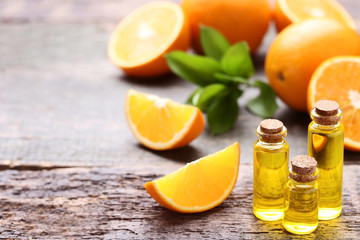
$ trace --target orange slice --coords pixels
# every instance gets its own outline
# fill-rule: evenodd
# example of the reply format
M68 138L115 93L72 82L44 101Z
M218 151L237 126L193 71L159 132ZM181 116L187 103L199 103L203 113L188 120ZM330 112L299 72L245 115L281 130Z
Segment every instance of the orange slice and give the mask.
M126 97L125 110L128 124L134 136L140 143L149 148L156 150L166 150L181 147L188 144L203 132L205 123L204 118L199 108L174 102L168 99L158 97L154 95L141 93L133 90L129 90Z
M313 146L316 152L321 152L322 150L325 146L327 142L327 138L324 136L317 134L313 134Z
M352 28L356 30L356 25L354 21L347 11L337 2L334 0L277 0L275 8L275 21L277 29L280 32L284 28L292 23L293 23L310 18L331 18L342 22Z
M232 191L237 180L240 161L240 147L238 142L237 142L223 150L208 156L204 157L192 162L172 173L154 181L145 183L145 188L150 195L159 203L165 207L171 210L184 213L192 213L205 211L215 207L224 201Z
M334 57L327 60L320 65L313 74L309 85L307 99L309 113L314 106L316 101L324 99L334 100L339 103L340 107L343 112L343 117L341 121L345 128L345 136L344 143L346 149L357 151L360 151L360 57L350 56L342 56L338 57Z
M155 2L144 5L140 7L131 13L120 22L113 31L108 46L108 55L112 63L116 66L124 70L128 75L137 76L153 76L163 74L170 71L167 65L165 58L163 57L164 53L174 50L186 50L190 45L190 30L181 8L178 4L171 2L165 2Z

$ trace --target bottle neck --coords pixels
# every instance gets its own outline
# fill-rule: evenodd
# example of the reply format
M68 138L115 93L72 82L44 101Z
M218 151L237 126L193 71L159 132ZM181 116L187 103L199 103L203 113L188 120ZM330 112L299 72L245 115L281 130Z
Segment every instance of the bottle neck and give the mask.
M336 115L328 116L319 115L314 108L311 112L311 117L313 121L313 127L315 128L319 128L325 130L331 130L336 128L339 127L341 118L342 118L342 112L339 108L338 111L338 113Z
M313 127L316 128L324 130L331 130L335 129L340 126L340 122L337 123L333 125L323 125L318 123L313 120Z
M315 187L317 185L317 181L316 180L312 181L304 182L299 182L291 178L289 178L290 180L290 185L297 188L308 188Z
M272 134L262 132L260 128L260 126L258 126L256 133L258 137L259 141L259 145L260 144L264 146L271 146L275 147L279 146L279 147L283 146L285 142L285 138L287 134L287 130L285 126L283 128L281 132Z
M259 145L264 148L278 149L282 148L285 144L285 140L283 139L281 142L271 143L263 141L259 138L258 142L258 146Z
M296 173L291 169L289 176L290 176L290 180L293 185L311 185L309 186L316 184L317 181L316 181L319 175L319 170L320 169L316 168L315 172L311 174L304 175L300 175Z

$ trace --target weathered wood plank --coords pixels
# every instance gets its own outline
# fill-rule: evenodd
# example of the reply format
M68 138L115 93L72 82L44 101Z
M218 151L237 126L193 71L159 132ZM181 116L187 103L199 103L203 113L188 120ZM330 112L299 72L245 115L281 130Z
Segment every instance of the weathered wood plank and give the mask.
M59 238L110 239L149 239L153 238L168 239L204 238L213 239L287 239L300 238L285 232L282 228L280 221L269 223L258 220L252 215L252 165L242 164L237 184L229 198L217 207L207 212L196 214L181 214L169 211L158 204L148 195L143 187L144 183L154 179L172 171L181 164L164 163L161 167L153 165L145 165L130 169L129 167L107 168L82 168L56 169L45 171L2 171L0 175L0 238L30 238L55 239ZM360 179L360 165L351 166L345 165L344 170L343 205L343 212L340 218L332 221L321 221L318 229L313 233L301 238L302 239L355 239L359 237L360 231L360 187L358 183Z

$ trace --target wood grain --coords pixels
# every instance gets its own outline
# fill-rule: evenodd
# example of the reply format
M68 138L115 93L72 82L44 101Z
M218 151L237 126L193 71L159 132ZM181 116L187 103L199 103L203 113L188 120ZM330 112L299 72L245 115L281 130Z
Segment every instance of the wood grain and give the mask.
M149 196L143 186L146 181L150 181L174 170L173 164L163 164L160 168L153 165L133 168L84 168L56 169L45 171L17 171L9 170L1 172L0 183L0 209L2 213L0 219L0 238L28 238L33 237L51 239L65 238L102 239L184 239L188 238L227 239L294 239L294 236L284 231L280 221L271 223L258 220L252 215L252 165L241 165L238 181L231 195L219 206L209 211L197 214L183 214L172 212L162 207ZM360 233L360 192L359 177L360 166L344 166L343 212L340 218L330 221L321 221L317 231L300 239L357 239Z
M66 0L62 1L44 0L2 0L0 4L0 209L0 238L11 239L193 239L303 239L284 232L280 222L266 223L258 220L251 214L252 198L252 145L256 138L254 129L262 119L250 114L244 106L248 100L257 94L256 90L250 90L239 101L241 107L237 123L232 131L218 136L210 135L208 129L190 145L176 150L159 152L148 150L137 143L127 127L123 110L125 92L131 88L183 102L196 87L172 75L142 81L128 77L110 63L106 55L107 43L112 29L129 11L150 0L106 0ZM171 172L191 161L224 148L238 140L242 148L239 180L232 194L224 203L212 210L198 214L182 214L174 213L158 205L146 192L143 187L144 183ZM304 239L357 239L360 231L360 178L360 153L345 152L343 213L339 219L320 223L318 230ZM290 157L307 152L307 126L310 121L309 116L289 110L279 99L280 108L274 117L282 120L289 130L287 139L291 148ZM263 69L266 52L276 33L272 25L255 57L256 77L267 81ZM360 22L359 1L353 0L339 0L356 20L358 27Z

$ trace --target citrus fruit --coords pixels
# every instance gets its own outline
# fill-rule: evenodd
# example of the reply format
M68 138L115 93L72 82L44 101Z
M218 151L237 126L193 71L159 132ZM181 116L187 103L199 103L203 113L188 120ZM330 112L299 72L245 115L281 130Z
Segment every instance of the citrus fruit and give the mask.
M316 152L321 152L325 146L327 142L327 138L328 137L317 134L313 134L313 146Z
M331 58L322 63L315 71L311 79L308 90L308 110L310 111L318 100L327 99L336 101L340 106L340 108L343 112L343 117L341 121L345 128L344 137L344 144L346 149L357 151L360 151L360 69L360 56L339 56L337 57Z
M331 18L341 22L356 30L356 25L354 21L347 11L340 4L334 0L277 0L275 7L274 16L277 30L280 32L281 30L292 23L298 22L310 18Z
M192 213L205 211L215 207L224 201L232 191L237 180L240 161L240 147L238 142L237 142L223 150L208 156L204 157L192 162L172 173L154 181L148 182L144 186L147 191L158 203L171 210L184 213Z
M201 51L199 35L199 27L201 24L215 28L223 34L228 39L231 44L241 41L247 41L252 53L254 53L261 43L263 37L267 31L271 18L271 10L267 0L225 0L183 0L181 4L190 24L192 36L193 46L197 51Z
M186 50L190 45L190 32L188 24L181 8L178 4L171 2L154 2L142 6L137 9L124 18L116 27L113 31L108 46L108 55L111 62L116 66L124 70L128 75L148 77L163 74L170 71L167 65L165 58L163 57L164 53L174 50Z
M341 55L355 55L360 54L360 37L354 30L335 20L318 18L305 20L291 25L279 33L271 45L266 58L265 65L265 69L269 82L279 97L292 108L296 110L306 112L307 108L306 95L307 97L307 88L312 74L319 65L325 60L331 57Z
M203 132L205 122L201 111L196 107L177 103L170 100L153 95L138 92L134 90L129 90L126 97L125 112L128 124L134 136L140 143L149 148L156 150L166 150L181 147L188 144Z

